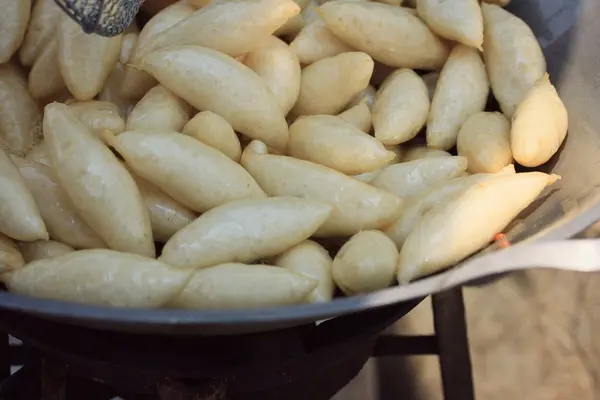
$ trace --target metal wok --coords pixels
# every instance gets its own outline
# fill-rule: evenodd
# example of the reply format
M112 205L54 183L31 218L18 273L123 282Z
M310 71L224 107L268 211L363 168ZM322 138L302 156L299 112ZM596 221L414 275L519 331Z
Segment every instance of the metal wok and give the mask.
M513 0L511 10L529 23L542 45L547 59L549 72L570 114L570 130L562 150L546 165L546 169L564 177L552 190L542 195L535 204L523 213L515 227L506 234L514 246L498 252L485 252L444 273L401 287L396 287L371 294L335 300L328 304L306 305L269 309L234 311L137 310L94 307L26 297L0 291L0 308L30 314L71 324L106 330L146 333L187 334L236 334L272 330L369 310L380 307L422 298L432 293L501 273L524 268L547 267L585 271L600 270L600 242L593 240L567 240L600 219L600 135L600 29L600 3L596 0Z

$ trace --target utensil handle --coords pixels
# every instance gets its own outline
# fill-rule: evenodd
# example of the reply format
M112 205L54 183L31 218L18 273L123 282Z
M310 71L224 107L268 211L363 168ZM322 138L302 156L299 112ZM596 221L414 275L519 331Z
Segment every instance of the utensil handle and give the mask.
M545 268L581 272L593 272L600 271L600 239L575 239L565 240L518 244L505 249L486 253L466 261L457 267L444 272L397 288L394 297L395 301L404 301L444 291L457 286L464 286L485 280L514 271Z
M481 272L485 271L487 275L501 274L512 271L543 268L557 269L570 271L587 272L600 271L600 239L576 239L556 241L540 242L529 244L516 245L500 251L491 252L463 263L460 267L447 272L441 281L443 285L455 286L481 277Z

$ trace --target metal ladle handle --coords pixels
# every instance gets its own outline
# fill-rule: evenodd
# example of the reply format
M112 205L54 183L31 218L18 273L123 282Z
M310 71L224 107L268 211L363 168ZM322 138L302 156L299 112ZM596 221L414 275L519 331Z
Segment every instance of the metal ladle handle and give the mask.
M441 273L400 287L392 288L394 301L405 301L444 291L454 287L466 285L488 278L519 270L542 269L555 269L578 272L600 272L600 239L575 239L569 240L550 241L518 244L505 249L486 253L472 258L456 267ZM385 297L392 294L382 290L381 295Z
M84 32L89 34L93 33L101 36L108 37L116 36L124 32L132 22L137 14L144 0L55 0L56 3L67 15L81 26Z
M571 240L552 241L518 245L499 251L489 253L466 262L446 276L441 282L444 285L453 286L476 279L484 270L487 276L520 270L545 268L571 271L586 272L600 271L600 239L575 239Z

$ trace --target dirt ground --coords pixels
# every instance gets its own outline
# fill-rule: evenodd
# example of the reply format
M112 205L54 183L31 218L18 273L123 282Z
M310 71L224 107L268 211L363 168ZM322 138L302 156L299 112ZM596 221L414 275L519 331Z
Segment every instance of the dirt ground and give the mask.
M487 286L465 289L465 298L477 399L492 400L521 399L534 400L591 400L600 398L600 337L595 334L600 332L600 276L545 270L515 274ZM442 400L441 385L436 357L394 358L369 363L358 378L337 396L334 400ZM425 334L434 332L429 300L425 301L394 327L394 332L410 334Z

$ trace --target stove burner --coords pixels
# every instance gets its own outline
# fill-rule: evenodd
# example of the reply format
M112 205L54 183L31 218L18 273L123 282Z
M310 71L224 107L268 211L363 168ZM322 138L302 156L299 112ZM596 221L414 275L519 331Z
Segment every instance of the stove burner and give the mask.
M370 357L415 354L440 354L446 400L470 400L473 395L461 292L457 290L436 296L434 303L436 336L401 337L379 334L415 307L419 300L325 321L317 326L309 325L272 332L234 336L166 336L108 332L72 326L14 312L1 311L0 328L23 341L23 345L8 345L8 335L0 335L0 400L110 400L117 397L128 400L322 400L329 399L354 378ZM25 366L11 376L8 367L17 364Z

